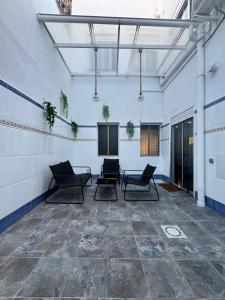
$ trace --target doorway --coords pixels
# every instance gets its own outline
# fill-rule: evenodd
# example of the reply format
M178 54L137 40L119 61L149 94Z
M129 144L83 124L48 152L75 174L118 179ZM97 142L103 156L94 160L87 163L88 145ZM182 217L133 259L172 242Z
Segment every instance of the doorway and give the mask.
M176 124L172 126L172 169L172 176L174 184L182 188L188 192L193 192L193 140L193 117L186 120Z

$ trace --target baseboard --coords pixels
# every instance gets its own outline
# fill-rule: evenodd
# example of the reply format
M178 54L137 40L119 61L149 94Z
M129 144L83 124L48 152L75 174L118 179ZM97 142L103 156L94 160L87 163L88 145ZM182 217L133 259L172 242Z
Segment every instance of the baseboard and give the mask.
M225 205L222 203L218 202L218 201L211 198L207 196L205 196L205 200L206 206L210 208L216 212L224 216L225 216ZM198 199L198 193L199 192L195 191L195 198L197 202Z
M38 205L45 200L46 195L47 191L24 205L13 212L11 213L7 216L0 220L0 233L4 231L11 226L20 219L28 213L34 208ZM54 187L49 191L49 196L53 194L58 188L56 187L58 186Z

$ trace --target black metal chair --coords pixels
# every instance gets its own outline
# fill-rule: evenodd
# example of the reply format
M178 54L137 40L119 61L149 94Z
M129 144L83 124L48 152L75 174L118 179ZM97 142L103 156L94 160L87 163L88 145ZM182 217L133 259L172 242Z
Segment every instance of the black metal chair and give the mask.
M112 178L116 178L120 185L120 170L119 159L104 159L104 161L101 170L101 176L102 178L106 178L110 179Z
M72 187L79 187L81 188L82 198L82 202L71 202L74 204L82 204L84 201L84 187L88 186L92 185L92 178L91 169L90 167L82 166L71 166L70 161L66 161L52 166L49 166L53 175L50 182L47 194L45 200L48 204L47 199L49 195L49 191L51 187L53 180L55 180L55 183L58 187L62 189ZM73 168L80 168L78 169L84 168L90 170L87 173L75 174ZM59 202L57 201L52 201L48 203L68 204L68 202L64 201ZM88 185L87 184L90 179L91 183Z
M159 200L159 196L156 184L155 183L154 178L153 176L156 169L157 168L148 164L147 165L142 174L138 176L126 175L127 171L131 172L136 172L136 171L140 172L142 170L124 170L123 176L122 179L121 189L124 193L124 200L129 201L157 201ZM126 193L129 192L149 192L151 191L151 187L154 189L157 195L157 199L140 199L142 200L134 199L136 200L126 198ZM140 190L128 190L126 186L131 185L143 187L148 187L148 190L144 189ZM123 184L125 188L123 190ZM151 184L151 180L152 182L154 184Z

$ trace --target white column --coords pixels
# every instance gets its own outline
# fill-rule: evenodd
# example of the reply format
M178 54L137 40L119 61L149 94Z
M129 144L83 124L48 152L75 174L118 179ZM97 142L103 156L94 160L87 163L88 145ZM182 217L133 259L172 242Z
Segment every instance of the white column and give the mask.
M198 38L200 38L197 44L197 60L198 64L197 87L198 90L197 95L197 176L198 198L197 205L201 207L205 207L205 137L204 133L205 127L205 118L204 114L205 96L205 59L204 36L204 25L200 25L198 31Z

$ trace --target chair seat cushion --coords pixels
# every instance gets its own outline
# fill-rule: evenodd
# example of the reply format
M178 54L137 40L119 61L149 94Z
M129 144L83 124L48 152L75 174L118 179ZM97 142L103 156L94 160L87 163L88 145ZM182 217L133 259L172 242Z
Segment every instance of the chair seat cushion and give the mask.
M82 174L69 176L61 182L59 186L66 188L64 187L77 186L85 186L91 176L90 173L84 173Z
M81 177L82 184L85 185L86 185L86 184L90 178L91 176L91 174L89 173L82 173L77 175L80 179Z
M143 182L140 176L136 177L137 176L127 176L127 180L126 178L125 181L127 184L139 185L140 186L145 186L146 184L147 183Z

